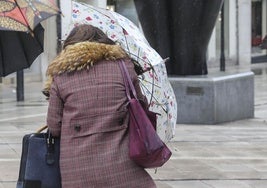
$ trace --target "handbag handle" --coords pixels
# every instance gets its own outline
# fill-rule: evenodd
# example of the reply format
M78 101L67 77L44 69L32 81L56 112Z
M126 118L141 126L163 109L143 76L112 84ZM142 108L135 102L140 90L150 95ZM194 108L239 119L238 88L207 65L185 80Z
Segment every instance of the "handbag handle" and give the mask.
M49 127L46 125L45 125L41 127L35 132L40 133Z
M131 100L132 96L131 98L130 90L132 93L134 98L137 99L138 99L137 96L136 91L131 79L128 71L126 67L124 62L121 59L119 63L119 64L123 77L124 83L126 87L126 94L128 99Z
M46 160L46 164L49 165L53 165L55 162L55 140L54 138L49 131L48 129L47 133L46 142L47 147ZM49 127L46 125L45 125L41 127L37 130L37 133L40 133Z

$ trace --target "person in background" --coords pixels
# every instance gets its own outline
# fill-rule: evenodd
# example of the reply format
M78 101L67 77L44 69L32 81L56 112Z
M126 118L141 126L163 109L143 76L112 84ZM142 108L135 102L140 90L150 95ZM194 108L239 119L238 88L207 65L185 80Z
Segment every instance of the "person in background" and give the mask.
M91 25L87 25L83 24L76 27L72 30L64 43L62 52L52 61L47 70L48 80L45 87L45 93L49 95L49 103L47 117L47 122L48 128L52 135L60 137L61 142L60 151L60 168L62 179L62 188L101 188L105 187L112 188L152 188L156 187L155 183L146 170L136 165L128 156L129 145L128 130L128 123L129 117L127 107L127 99L122 75L118 62L122 60L126 65L137 92L140 99L146 101L145 97L141 92L137 75L134 69L134 65L123 49L110 39L99 29Z

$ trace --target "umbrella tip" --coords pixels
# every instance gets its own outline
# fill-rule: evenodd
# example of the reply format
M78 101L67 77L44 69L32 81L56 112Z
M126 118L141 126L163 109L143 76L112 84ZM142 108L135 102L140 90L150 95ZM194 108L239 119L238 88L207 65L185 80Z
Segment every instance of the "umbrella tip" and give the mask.
M33 37L34 37L34 33L33 29L31 29L28 25L28 32L26 33L28 33Z
M34 33L31 29L30 32L29 32L32 37L34 37Z
M166 57L168 58L163 59L164 64L165 63L169 61L170 59L170 57Z
M62 17L66 17L65 16L62 12L61 10L60 12L59 12Z

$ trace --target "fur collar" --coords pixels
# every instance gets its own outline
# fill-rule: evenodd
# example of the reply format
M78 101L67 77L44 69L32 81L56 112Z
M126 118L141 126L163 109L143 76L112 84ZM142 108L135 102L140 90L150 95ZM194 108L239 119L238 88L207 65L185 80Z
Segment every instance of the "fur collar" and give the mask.
M48 67L47 72L47 76L51 76L59 74L66 72L70 72L78 70L87 69L89 69L93 64L98 62L101 60L114 60L123 58L127 57L126 53L124 51L120 46L116 45L109 45L100 43L92 42L81 42L66 47L66 49L61 52L51 63Z
M53 78L53 76L68 72L78 71L79 70L88 69L96 63L102 60L110 60L110 61L128 57L124 50L118 45L109 45L100 43L92 42L80 42L75 44L68 46L52 61L48 67L47 72L47 77L48 79L45 84L44 92L49 92L50 88Z

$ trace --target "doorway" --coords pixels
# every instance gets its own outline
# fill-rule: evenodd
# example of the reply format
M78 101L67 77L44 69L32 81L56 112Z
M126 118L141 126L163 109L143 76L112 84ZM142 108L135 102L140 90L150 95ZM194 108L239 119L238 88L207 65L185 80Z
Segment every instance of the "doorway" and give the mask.
M267 55L266 53L267 45L266 24L263 23L266 22L266 7L266 2L267 0L252 0L252 5L251 14L252 12L251 18L252 30L251 35L252 33L251 40L251 57L252 55L251 62L254 63L260 63L267 62Z

